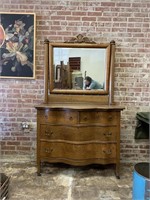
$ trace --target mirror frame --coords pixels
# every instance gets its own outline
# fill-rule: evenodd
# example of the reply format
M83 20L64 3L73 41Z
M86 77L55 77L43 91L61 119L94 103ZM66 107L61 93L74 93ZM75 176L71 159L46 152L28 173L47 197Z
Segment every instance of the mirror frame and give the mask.
M109 103L113 103L114 89L114 70L115 50L115 41L112 41L108 43L100 43L98 44L93 41L89 40L89 38L82 36L84 35L79 34L78 36L74 37L69 41L61 43L50 42L47 38L44 42L45 44L45 94L45 98L44 102L48 102L48 96L51 95L55 95L59 94L64 95L101 95L108 96L109 100ZM105 82L105 86L104 90L88 90L68 89L55 89L54 86L54 76L53 59L54 61L53 54L53 50L55 47L59 47L78 48L105 48L106 50L106 65Z
M49 44L50 60L50 75L49 73L50 79L50 93L56 94L60 93L63 94L108 94L109 92L109 85L110 67L110 43L106 44L80 44L68 43L70 44L64 43L51 43ZM105 84L105 88L102 90L85 90L67 89L55 89L54 86L54 74L53 59L54 61L53 55L53 51L55 47L70 48L93 48L91 49L98 48L105 48L106 50L106 59Z

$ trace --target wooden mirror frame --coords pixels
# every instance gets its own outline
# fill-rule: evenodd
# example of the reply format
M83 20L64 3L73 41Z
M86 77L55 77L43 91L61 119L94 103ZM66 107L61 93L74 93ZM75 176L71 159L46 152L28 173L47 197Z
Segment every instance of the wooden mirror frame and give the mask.
M88 95L88 96L92 95L99 96L104 96L109 99L107 100L108 104L113 104L113 100L114 80L114 67L115 47L115 43L116 42L112 41L109 43L104 43L96 44L93 40L92 42L89 38L82 36L84 35L79 34L78 36L73 38L69 41L62 43L52 43L47 40L45 40L45 90L45 97L44 102L47 103L49 102L49 96L56 95L76 95L80 95L84 96ZM55 47L61 47L90 48L106 48L107 54L107 62L106 60L107 65L106 74L107 72L106 79L106 85L105 90L98 91L96 90L80 90L60 89L54 89L53 80L54 75L53 64L53 48Z
M49 45L50 61L49 65L50 69L50 75L49 73L50 79L50 93L60 94L108 94L109 86L109 82L110 64L109 66L110 60L110 44L80 44L68 43L70 44L64 43L50 43ZM105 49L106 51L106 58L103 59L106 59L105 74L106 74L105 79L105 89L101 90L87 90L65 89L56 89L54 86L54 72L53 61L54 59L53 54L54 56L53 51L55 47L70 48L78 48L80 51L80 48L93 49ZM99 73L100 75L100 70Z

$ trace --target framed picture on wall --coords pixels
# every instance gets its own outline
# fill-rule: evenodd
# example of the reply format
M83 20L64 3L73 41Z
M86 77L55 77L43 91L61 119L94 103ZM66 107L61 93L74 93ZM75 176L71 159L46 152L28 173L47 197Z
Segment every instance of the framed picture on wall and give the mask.
M35 13L0 13L0 78L23 78L34 79L35 77L35 23Z

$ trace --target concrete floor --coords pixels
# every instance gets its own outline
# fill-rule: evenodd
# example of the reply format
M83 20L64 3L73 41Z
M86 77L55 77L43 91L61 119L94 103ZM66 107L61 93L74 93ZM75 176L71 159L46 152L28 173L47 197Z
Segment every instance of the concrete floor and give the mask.
M6 174L7 176L11 176L10 181L9 192L10 200L120 200L132 200L132 180L133 166L125 164L127 165L122 164L121 167L120 179L117 179L114 174L114 170L113 166L106 166L94 165L83 167L73 167L68 165L62 164L45 164L42 169L42 175L37 177L36 168L36 163L27 161L25 162L1 162L1 172Z

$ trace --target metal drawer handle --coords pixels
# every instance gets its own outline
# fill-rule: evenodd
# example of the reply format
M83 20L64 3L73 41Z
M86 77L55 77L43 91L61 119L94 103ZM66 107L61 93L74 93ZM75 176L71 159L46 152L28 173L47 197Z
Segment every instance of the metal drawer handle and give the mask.
M53 149L45 148L45 152L48 153L52 153Z
M73 119L72 115L71 117L69 117L70 120L74 120Z
M112 136L112 132L110 132L102 134L107 137L108 137Z
M46 130L45 132L45 136L49 137L53 135L53 132L52 131L50 132Z
M112 154L112 151L110 150L103 150L103 154L104 153L108 155Z
M48 115L45 115L45 119L47 120L48 119Z
M108 118L108 120L112 120L113 118L111 114Z
M84 119L85 122L87 120L87 116L85 116Z

